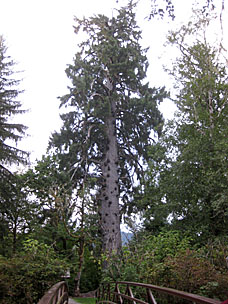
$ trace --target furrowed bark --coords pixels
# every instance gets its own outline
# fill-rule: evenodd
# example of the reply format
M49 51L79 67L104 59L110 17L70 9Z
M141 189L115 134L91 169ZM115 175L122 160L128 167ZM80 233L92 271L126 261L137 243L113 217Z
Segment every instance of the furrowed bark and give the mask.
M102 164L102 173L104 181L103 188L101 195L101 225L103 244L102 243L103 252L106 252L109 256L113 251L120 252L121 248L120 218L119 203L119 196L118 173L118 154L116 134L115 103L114 101L111 101L111 114L107 118L106 124L107 128L106 130L107 140L107 145L104 160Z

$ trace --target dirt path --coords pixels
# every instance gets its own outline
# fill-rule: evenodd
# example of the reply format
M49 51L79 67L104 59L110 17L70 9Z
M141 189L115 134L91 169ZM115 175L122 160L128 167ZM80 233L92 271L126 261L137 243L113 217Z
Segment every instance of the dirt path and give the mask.
M69 304L80 304L77 302L71 298L69 298L68 303Z

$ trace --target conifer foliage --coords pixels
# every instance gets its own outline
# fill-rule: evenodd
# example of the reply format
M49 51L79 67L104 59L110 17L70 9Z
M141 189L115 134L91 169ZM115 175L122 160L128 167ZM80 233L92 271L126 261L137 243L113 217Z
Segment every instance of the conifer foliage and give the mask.
M26 128L23 124L13 123L10 120L14 115L21 114L25 112L24 110L21 110L21 102L16 99L21 92L15 88L19 85L20 80L15 80L11 78L12 74L14 73L13 68L15 64L13 60L8 56L6 54L7 49L4 42L4 40L0 35L0 162L8 163L12 164L12 163L20 161L24 161L25 154L20 150L8 144L7 140L10 140L16 143L22 138L25 133Z
M6 166L11 164L25 161L25 156L28 155L13 145L16 143L24 136L26 128L23 124L15 123L11 120L16 116L14 115L25 113L21 108L21 102L17 99L19 94L21 93L17 88L20 82L21 81L11 78L14 73L13 68L15 64L11 57L7 55L7 49L5 45L5 42L2 36L0 36L0 177L1 181L0 186L0 199L2 198L3 194L9 192L5 188L11 185L6 186L5 182L12 178L10 171L7 170Z
M83 31L88 37L79 46L79 50L75 56L73 64L68 66L66 73L72 84L69 89L69 93L61 98L61 106L65 106L67 110L61 117L63 121L63 126L60 132L52 135L50 146L54 148L62 160L66 170L69 170L77 185L87 177L87 186L94 190L93 195L94 200L98 205L100 220L103 250L108 252L119 251L121 247L120 222L121 213L120 200L124 207L131 201L134 180L142 177L142 166L147 157L147 148L153 139L151 134L160 134L163 122L163 118L157 107L158 103L167 95L164 88L158 89L149 87L145 80L148 63L145 51L140 45L141 32L136 23L134 10L135 6L131 0L127 7L119 9L112 18L101 15L81 20L76 18L75 32Z

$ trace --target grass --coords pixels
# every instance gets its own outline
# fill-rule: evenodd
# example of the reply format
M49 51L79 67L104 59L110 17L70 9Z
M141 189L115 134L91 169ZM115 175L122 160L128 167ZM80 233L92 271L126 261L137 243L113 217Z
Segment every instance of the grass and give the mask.
M73 298L75 301L81 304L95 304L96 299L94 298Z

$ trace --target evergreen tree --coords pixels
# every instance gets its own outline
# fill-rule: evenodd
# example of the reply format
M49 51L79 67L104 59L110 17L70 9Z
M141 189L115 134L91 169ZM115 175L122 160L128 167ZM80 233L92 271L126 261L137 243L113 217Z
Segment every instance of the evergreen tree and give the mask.
M163 122L163 118L157 107L158 102L162 101L167 95L164 89L151 88L145 81L148 64L145 51L140 45L141 32L138 27L135 20L134 5L131 0L128 6L119 10L115 17L109 18L103 15L80 20L76 18L75 30L77 34L81 28L88 36L79 46L79 50L75 56L73 64L68 66L66 72L73 85L69 89L69 93L61 98L61 105L69 109L66 113L61 115L63 126L60 133L54 133L51 139L50 144L59 154L64 170L71 170L72 179L79 185L86 179L87 185L91 190L95 200L98 204L103 245L103 250L110 253L114 250L119 251L121 247L120 222L120 201L126 210L132 198L133 186L137 178L141 178L144 164L147 158L147 147L153 142L153 134L160 134Z
M14 73L13 68L15 64L13 60L8 56L6 55L7 49L3 37L0 35L0 216L2 221L4 222L4 210L10 207L9 202L11 199L15 199L16 187L16 180L11 172L6 167L14 163L24 162L27 154L14 146L13 144L19 141L25 133L26 127L22 124L15 123L11 120L15 115L25 113L21 108L21 102L17 99L20 92L17 88L20 82L19 80L15 80L11 77Z
M0 36L0 163L1 169L4 169L4 164L11 164L25 161L25 157L27 154L15 147L11 145L11 142L17 143L22 138L25 133L26 128L23 124L13 123L12 121L12 117L18 114L22 114L26 111L21 110L21 102L17 100L18 95L22 92L16 89L20 82L19 80L15 80L11 78L14 73L13 68L15 64L13 60L8 56L6 54L7 49L5 46L4 39Z

